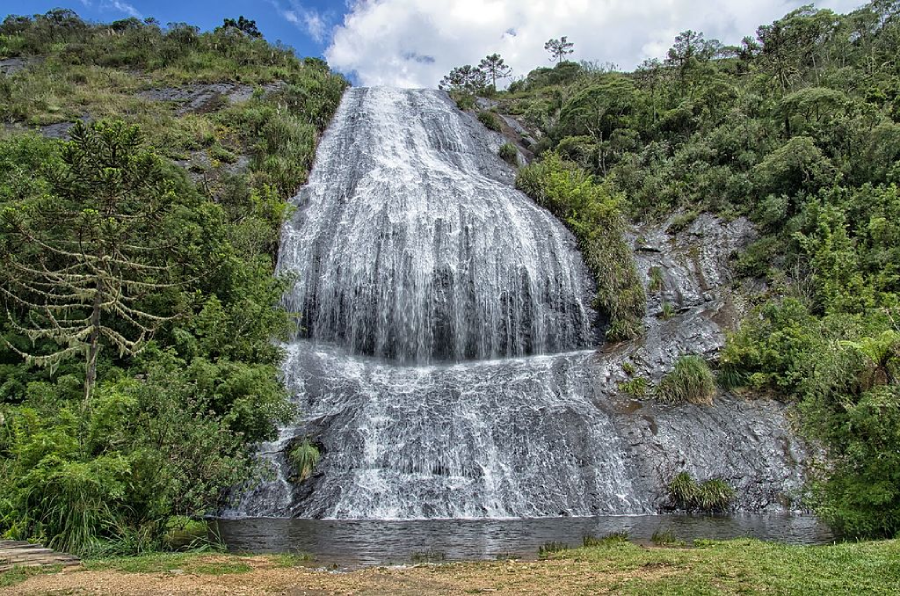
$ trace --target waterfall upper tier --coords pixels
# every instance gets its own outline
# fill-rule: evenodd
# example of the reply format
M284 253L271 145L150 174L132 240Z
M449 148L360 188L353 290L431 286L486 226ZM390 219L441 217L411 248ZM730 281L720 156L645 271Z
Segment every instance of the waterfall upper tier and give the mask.
M580 257L573 236L549 213L510 186L510 168L496 155L497 139L470 116L460 112L446 94L437 90L349 89L321 145L310 181L297 198L298 212L283 232L279 268L294 273L297 281L286 300L288 309L301 314L302 333L310 339L343 345L351 352L410 362L493 358L557 352L589 347L595 343L596 313L590 308L594 284Z

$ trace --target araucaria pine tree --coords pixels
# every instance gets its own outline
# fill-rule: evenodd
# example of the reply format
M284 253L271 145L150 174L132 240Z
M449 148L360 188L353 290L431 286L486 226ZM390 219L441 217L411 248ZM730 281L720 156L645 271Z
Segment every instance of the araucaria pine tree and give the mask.
M511 75L512 69L507 65L502 57L499 54L495 53L485 57L479 63L478 68L484 73L487 78L491 80L493 91L497 91L497 80L507 78Z
M153 312L143 301L149 293L159 294L176 285L172 280L173 265L167 262L168 247L164 228L172 196L164 181L157 156L143 148L138 128L120 123L77 124L70 130L71 140L63 146L62 169L48 173L50 180L48 191L32 201L4 210L0 222L3 228L0 262L0 291L8 303L7 311L13 330L31 339L33 349L25 351L10 345L19 354L35 365L54 367L66 358L83 357L85 364L84 400L88 404L96 381L98 356L103 346L114 348L120 356L135 356L167 317Z
M564 36L558 39L553 38L547 41L544 47L551 55L551 61L555 61L558 63L565 61L566 56L574 52L573 48L574 43L568 41L567 36Z

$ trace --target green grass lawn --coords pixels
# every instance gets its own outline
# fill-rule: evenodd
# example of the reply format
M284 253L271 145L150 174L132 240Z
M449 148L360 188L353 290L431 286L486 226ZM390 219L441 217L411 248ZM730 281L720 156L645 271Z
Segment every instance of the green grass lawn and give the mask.
M601 546L563 551L548 555L553 559L570 559L587 562L593 571L616 573L628 571L655 570L645 578L639 572L617 585L603 587L634 594L713 594L724 593L831 594L900 594L900 540L842 543L824 546L793 546L748 539L725 541L699 541L691 548L645 548L626 541L611 541Z
M396 589L407 595L409 586L417 586L416 594L475 593L520 594L527 585L527 592L553 594L756 594L900 594L900 539L819 546L791 546L746 539L723 541L698 541L692 546L647 547L614 538L596 541L596 546L549 553L543 561L491 561L364 569L336 575L302 566L312 558L308 555L277 555L247 556L215 553L160 553L138 556L85 560L83 570L129 574L147 573L176 573L188 576L247 575L244 585L268 584L272 589L309 581L312 573L323 589L363 594ZM27 569L0 574L0 587L17 585L37 573L52 573L58 569ZM292 572L268 575L272 570L297 567L296 576ZM143 585L136 577L135 589Z

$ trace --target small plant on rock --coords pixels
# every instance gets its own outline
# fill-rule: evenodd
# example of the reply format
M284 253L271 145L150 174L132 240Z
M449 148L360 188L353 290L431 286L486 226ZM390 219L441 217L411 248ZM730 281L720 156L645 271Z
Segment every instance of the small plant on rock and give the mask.
M499 117L493 112L485 110L478 113L478 119L485 127L493 131L498 132L501 130L501 123Z
M516 148L512 143L506 142L500 146L498 153L501 158L512 166L518 166L518 152Z
M681 356L676 362L673 370L662 378L656 390L656 397L661 401L671 404L679 404L690 403L700 405L710 405L715 394L716 390L715 380L712 372L707 364L701 357L695 355Z
M681 507L688 510L715 511L726 509L735 496L735 490L722 479L711 479L698 484L687 472L679 472L669 484L670 497Z
M648 390L648 384L646 379L642 377L636 377L627 381L623 381L619 385L620 390L629 395L636 398L646 397Z
M673 305L668 302L664 302L661 307L661 311L659 317L663 320L669 320L675 316L675 309Z
M663 289L664 283L662 269L658 266L651 266L648 272L649 280L648 287L648 291L655 293L655 292L659 292Z
M318 448L307 439L305 439L291 448L287 454L288 459L292 466L295 476L298 481L303 481L311 475L320 458L320 453Z

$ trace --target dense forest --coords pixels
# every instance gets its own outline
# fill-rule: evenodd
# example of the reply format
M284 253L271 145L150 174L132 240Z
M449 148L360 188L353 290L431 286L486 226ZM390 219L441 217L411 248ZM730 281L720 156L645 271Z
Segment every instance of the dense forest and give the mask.
M287 280L273 275L279 227L288 211L285 201L305 181L319 138L348 83L318 59L302 59L261 39L251 21L230 19L211 33L190 26L129 19L108 24L87 24L67 10L32 17L8 17L0 27L0 57L20 57L24 68L0 80L0 237L0 535L45 539L54 547L81 553L128 553L167 547L201 515L221 505L229 487L265 472L253 466L252 447L295 414L276 374L281 355L273 340L291 333L298 321L277 306ZM750 217L761 237L733 262L753 307L714 365L718 385L752 399L762 396L795 402L804 435L824 446L828 462L817 468L805 502L847 536L894 536L900 529L900 196L900 3L878 0L846 16L803 6L730 47L690 30L679 35L666 56L625 74L611 65L567 62L568 39L548 45L557 66L538 69L496 92L497 80L508 75L499 56L489 56L484 67L493 76L472 76L472 67L456 69L444 82L462 108L473 108L476 94L492 97L499 112L518 116L533 132L535 162L520 168L516 185L570 225L602 287L596 301L611 322L607 335L614 341L640 336L646 295L623 234L629 222L669 219L674 231L705 210L725 218ZM238 100L220 89L196 105L172 100L171 88L224 83L248 89ZM72 121L66 141L46 137L54 125Z
M334 112L347 82L318 59L297 59L290 50L268 44L243 17L207 34L187 25L130 19L107 24L87 24L70 11L57 10L34 17L8 17L0 27L0 56L20 56L28 67L0 80L0 117L9 125L0 138L0 292L4 306L0 336L0 534L15 538L42 538L55 548L80 553L133 552L166 547L192 529L205 538L204 524L192 520L221 504L225 488L262 472L252 464L253 445L275 434L278 422L290 420L294 413L276 373L282 355L272 340L290 333L296 322L278 305L287 280L273 276L279 229L287 209L285 201L305 182L318 138ZM214 92L197 106L170 101L153 91L220 81L239 83L246 92L238 101ZM66 141L45 138L31 129L75 119Z

